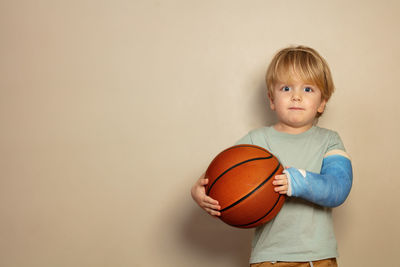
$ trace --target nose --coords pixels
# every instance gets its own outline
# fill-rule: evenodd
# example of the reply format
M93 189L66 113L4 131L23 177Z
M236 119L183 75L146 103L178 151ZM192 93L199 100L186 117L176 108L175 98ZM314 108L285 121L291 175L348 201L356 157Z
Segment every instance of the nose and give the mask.
M292 101L301 101L301 96L299 92L298 94L298 92L294 90L291 98Z

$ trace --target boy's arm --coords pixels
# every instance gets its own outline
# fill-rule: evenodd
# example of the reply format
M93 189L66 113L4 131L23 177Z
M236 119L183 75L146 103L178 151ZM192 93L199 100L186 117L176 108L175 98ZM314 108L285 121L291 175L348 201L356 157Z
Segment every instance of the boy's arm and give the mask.
M300 197L316 204L327 207L336 207L342 204L346 199L352 186L352 167L350 158L347 153L341 150L334 150L327 153L324 157L320 174L310 172L293 168L289 168L284 171L288 178L288 190L287 195L290 196Z

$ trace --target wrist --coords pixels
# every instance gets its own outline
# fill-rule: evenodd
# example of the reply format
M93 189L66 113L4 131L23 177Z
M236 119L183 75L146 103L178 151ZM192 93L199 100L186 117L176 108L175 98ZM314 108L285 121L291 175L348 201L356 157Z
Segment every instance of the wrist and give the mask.
M289 172L288 172L286 168L283 172L286 175L287 179L288 188L287 192L287 196L292 196L292 189L291 176Z
M306 177L306 171L302 169L299 169L291 167L289 168L284 170L283 173L285 173L287 177L288 181L288 191L287 195L290 196L299 196L298 188L296 181L298 181L300 179L305 179Z

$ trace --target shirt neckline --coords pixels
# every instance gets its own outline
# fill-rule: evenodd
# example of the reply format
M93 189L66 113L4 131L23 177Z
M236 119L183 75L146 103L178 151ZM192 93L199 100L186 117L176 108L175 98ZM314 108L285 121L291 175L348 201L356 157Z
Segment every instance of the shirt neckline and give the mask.
M281 132L277 130L272 126L269 127L272 134L281 136L282 137L290 138L294 139L303 137L311 135L316 129L317 127L313 125L311 128L304 132L297 134L293 134L282 132Z

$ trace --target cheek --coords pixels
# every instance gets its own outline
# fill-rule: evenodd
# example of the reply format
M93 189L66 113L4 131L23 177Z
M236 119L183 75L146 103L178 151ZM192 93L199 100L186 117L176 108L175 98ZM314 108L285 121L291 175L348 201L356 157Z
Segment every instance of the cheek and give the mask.
M317 109L321 104L321 100L320 102L319 98L315 97L315 98L306 99L305 101L307 105L311 107Z

